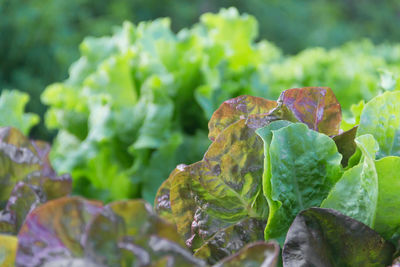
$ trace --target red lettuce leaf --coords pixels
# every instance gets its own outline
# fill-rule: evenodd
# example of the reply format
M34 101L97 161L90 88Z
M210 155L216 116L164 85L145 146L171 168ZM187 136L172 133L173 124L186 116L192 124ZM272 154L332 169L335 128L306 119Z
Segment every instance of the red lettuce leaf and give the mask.
M221 132L230 125L241 119L246 119L249 115L254 114L265 114L269 113L272 109L276 107L277 105L276 101L269 100L259 97L243 95L226 101L213 113L208 125L209 131L209 139L214 141Z
M341 108L332 90L327 87L306 87L304 88L299 88L289 89L282 92L278 100L278 107L270 113L281 119L286 120L305 123L309 128L330 136L339 134L340 123L342 117L341 112Z
M377 233L366 225L362 223L331 209L314 208L310 208L299 213L289 229L282 253L283 263L285 267L296 266L380 266L388 266L391 262L394 251L394 247Z

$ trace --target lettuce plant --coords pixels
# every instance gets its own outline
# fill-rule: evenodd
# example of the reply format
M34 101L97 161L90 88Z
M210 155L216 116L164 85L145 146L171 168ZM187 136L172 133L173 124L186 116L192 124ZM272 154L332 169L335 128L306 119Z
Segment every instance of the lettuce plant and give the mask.
M218 14L207 13L200 17L200 22L175 34L170 28L170 19L160 19L135 25L127 22L117 29L113 35L99 38L87 37L80 46L81 58L71 65L68 80L48 86L40 98L49 107L46 117L47 128L59 130L52 149L51 157L56 171L71 173L75 180L74 187L76 193L105 201L131 197L141 197L153 202L157 189L171 170L179 163L187 164L199 160L209 144L206 135L207 122L223 100L245 94L275 99L284 88L334 85L333 90L346 111L354 104L363 99L367 101L383 90L394 90L400 63L400 47L396 45L374 45L368 41L352 43L330 50L319 48L308 49L294 56L283 55L277 47L265 40L257 41L258 25L254 17L245 14L240 15L235 8L221 10Z
M209 123L209 137L212 142L202 160L190 165L178 165L160 187L155 199L154 209L143 200L124 200L107 204L78 197L60 197L69 192L56 193L65 186L46 187L41 177L52 171L42 145L21 138L13 128L4 128L2 143L5 166L2 182L18 192L6 195L10 197L2 215L17 214L11 223L13 232L1 231L9 235L0 235L0 252L6 253L3 262L20 266L259 266L385 266L398 264L397 253L400 234L400 220L396 210L399 204L398 189L399 141L397 137L400 126L399 103L400 92L385 92L363 105L358 125L348 131L341 131L341 108L331 89L324 87L308 87L285 90L277 101L251 96L240 96L224 102L214 113ZM14 185L18 179L13 177L19 172L24 174L18 175L29 187ZM51 185L60 184L60 179L53 178ZM41 174L35 174L36 161ZM35 149L25 151L31 144ZM37 160L32 156L35 152L39 155ZM48 197L38 203L43 195ZM54 199L48 195L54 191Z
M257 35L257 21L251 16L238 14L237 9L226 9L217 14L206 14L201 17L200 22L189 29L184 29L177 34L171 32L169 19L160 19L135 25L127 22L111 36L99 38L86 38L80 47L82 57L71 66L69 78L65 82L50 85L42 95L43 102L50 106L46 116L46 125L52 129L59 129L51 154L55 168L58 172L69 172L75 180L75 192L98 199L109 200L130 197L143 197L149 201L153 200L157 189L172 168L181 162L187 163L200 159L208 144L205 132L207 120L222 101L241 94L249 93L258 80L255 74L260 65L277 60L280 56L280 50L266 41L254 42Z
M119 201L103 206L101 202L87 200L77 197L66 197L48 202L31 212L28 216L18 235L18 249L12 242L0 245L9 250L10 260L14 261L17 266L73 266L77 267L92 266L209 266L201 259L194 257L190 251L186 249L183 241L176 231L175 226L155 215L150 205L141 200ZM279 246L272 242L268 243L262 241L249 244L243 248L238 253L223 259L215 265L228 267L241 266L260 266L264 264L271 266L277 263L279 252Z
M201 161L188 165L179 165L160 188L155 200L155 209L162 217L177 225L178 233L185 238L186 244L196 256L213 264L225 256L235 252L246 243L261 240L276 240L283 248L283 266L315 265L350 266L356 265L371 266L390 264L398 238L400 222L394 210L400 200L390 192L396 192L397 168L397 137L400 102L396 100L400 92L387 92L374 98L363 107L359 125L346 132L340 131L341 108L331 89L314 87L285 90L276 102L257 97L241 96L225 102L213 115L209 123L209 136L212 143ZM298 231L311 234L317 241L313 241ZM296 216L305 222L300 225L295 221Z

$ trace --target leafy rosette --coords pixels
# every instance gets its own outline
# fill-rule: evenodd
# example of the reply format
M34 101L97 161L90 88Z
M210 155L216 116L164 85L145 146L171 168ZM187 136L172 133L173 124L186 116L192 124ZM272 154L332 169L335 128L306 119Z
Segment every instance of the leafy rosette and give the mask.
M174 225L157 216L153 211L150 205L141 200L131 200L114 202L104 206L100 202L87 200L77 197L67 197L51 201L39 207L29 214L18 235L18 247L15 260L17 266L74 266L78 267L89 266L200 266L208 266L203 260L193 256L191 252L185 248L184 242L178 234ZM216 266L252 266L267 263L271 266L275 266L279 256L279 246L273 243L259 242L247 246L234 255L219 262Z
M396 244L400 235L400 218L396 211L400 201L396 193L399 189L400 143L400 92L387 92L362 105L357 106L358 124L346 131L340 130L341 108L330 88L320 87L309 87L284 90L277 102L250 96L241 96L224 102L213 115L209 123L209 138L213 141L202 160L193 164L178 166L160 188L155 200L155 209L159 215L176 225L179 233L196 256L213 263L233 254L248 243L260 240L277 240L280 245L284 245L283 262L284 266L356 266L381 266L392 262L393 245L386 240Z
M255 134L256 126L266 124L271 118L267 115L277 104L272 101L267 101L260 98L248 96L243 96L224 103L214 114L209 124L210 130L210 139L214 139L202 161L188 166L181 166L170 175L160 188L156 200L156 210L164 217L170 220L177 225L178 232L185 238L187 246L196 251L197 256L208 259L212 263L237 251L247 243L264 239L262 234L268 214L267 203L262 193L261 178L263 167L263 144L261 139ZM263 114L253 113L261 110Z
M7 127L2 127L0 131L0 181L1 185L0 190L0 233L16 234L23 223L27 214L42 203L57 198L70 194L71 189L71 178L67 175L57 176L50 164L48 156L51 147L47 143L40 141L32 141L27 138L15 128Z
M171 28L171 21L167 18L136 24L126 22L115 30L114 35L99 38L87 37L80 46L80 58L71 67L67 81L48 86L42 95L42 102L49 106L45 121L48 128L59 130L52 149L51 157L56 171L70 173L75 181L74 186L75 193L105 201L129 198L142 198L152 202L158 188L174 167L180 163L188 163L200 160L209 144L206 133L207 123L213 112L223 101L238 95L249 93L261 95L265 88L258 73L265 65L280 58L280 50L267 41L257 41L257 22L254 17L246 14L241 15L235 8L223 9L217 14L206 13L201 16L199 23L175 33Z
M400 235L400 216L397 210L400 200L397 193L400 188L400 138L400 92L387 92L369 101L363 106L358 127L353 130L354 139L349 138L344 144L356 143L355 153L349 159L349 165L341 178L323 202L321 207L335 209L370 226L385 238L397 243Z
M296 139L301 138L307 148L312 148L316 137L321 146L330 145L326 151L321 147L321 160L317 161L309 171L304 170L300 178L309 176L308 185L314 179L325 179L320 185L315 185L317 194L309 196L312 201L300 204L311 206L319 205L329 192L330 187L339 179L342 171L340 163L341 158L332 139L324 134L333 135L338 134L341 117L340 106L330 88L311 88L291 89L283 92L277 102L250 96L241 96L224 102L213 115L209 123L209 136L212 142L202 161L186 166L179 166L161 186L155 200L155 208L159 214L177 225L178 231L186 240L186 245L192 249L197 256L207 259L211 263L235 252L241 247L250 242L264 239L264 230L271 217L271 199L266 197L267 183L264 173L264 140L255 132L264 127L287 127L287 133L282 134L282 138L276 141L278 146L283 142L290 142L296 145ZM287 147L287 164L291 163L294 157L304 157L304 164L311 163L315 158L315 148L308 151L295 151L295 147ZM288 229L292 220L303 207L299 204L285 220L282 224L284 234ZM293 164L290 172L303 171ZM274 164L282 164L277 155ZM297 124L291 122L301 122L306 124L310 129L303 124ZM274 148L277 154L282 153L278 148Z

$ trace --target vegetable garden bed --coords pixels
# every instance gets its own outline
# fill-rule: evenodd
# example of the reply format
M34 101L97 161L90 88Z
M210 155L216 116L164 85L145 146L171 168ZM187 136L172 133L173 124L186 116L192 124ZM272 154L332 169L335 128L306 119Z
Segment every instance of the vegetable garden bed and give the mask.
M283 92L277 101L245 95L224 102L213 114L209 123L209 137L212 142L201 161L188 165L178 165L159 189L155 199L154 207L142 200L122 200L106 204L70 195L72 182L68 175L57 176L48 159L49 147L46 143L29 140L14 128L0 128L1 193L0 198L0 261L5 266L137 266L282 266L384 266L395 265L399 242L400 214L397 210L400 203L400 124L400 92L386 92L375 97L361 108L354 125L348 125L349 131L341 131L341 107L331 89L322 87L291 88Z

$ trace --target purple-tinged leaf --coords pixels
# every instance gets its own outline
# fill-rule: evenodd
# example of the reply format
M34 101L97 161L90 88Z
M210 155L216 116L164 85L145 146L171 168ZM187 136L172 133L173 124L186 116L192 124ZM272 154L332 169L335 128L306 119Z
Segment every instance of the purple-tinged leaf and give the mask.
M15 185L20 181L22 181L27 178L29 174L40 171L40 159L30 142L30 141L17 130L9 127L0 128L0 210L4 208Z
M176 174L171 178L170 199L172 214L179 233L185 238L187 246L194 250L199 247L221 229L235 224L243 219L250 217L262 221L266 219L268 212L267 202L262 193L261 183L263 164L263 144L261 138L255 134L255 129L248 126L247 121L242 119L227 127L210 146L204 157L203 161L190 165L183 171ZM263 125L261 122L256 124Z
M9 127L0 127L0 233L16 234L28 213L40 204L52 199L68 195L71 191L72 186L71 178L67 175L57 177L49 162L48 155L50 147L47 143L40 141L31 141L16 129Z
M19 242L16 262L18 266L41 266L45 262L50 262L58 259L75 257L80 258L84 256L85 234L91 221L96 215L102 211L102 206L100 202L89 201L76 197L66 198L62 198L48 202L42 205L29 214L18 235Z
M201 266L205 264L202 261L194 258L190 252L184 248L185 246L183 241L176 231L175 226L165 221L152 212L151 206L143 201L137 200L127 201L114 202L105 207L104 213L95 218L88 232L85 255L97 263L109 266L114 266L119 265L126 266L130 266L134 263L140 266L147 266L151 263L166 256L171 256L177 266Z
M178 173L184 171L184 169L188 166L184 164L180 164L172 171L167 180L164 181L159 188L156 195L154 205L154 209L159 216L163 218L172 223L174 222L174 217L172 214L170 198L170 190L172 177L176 175Z
M247 244L255 241L264 240L264 230L266 222L263 223L262 221L251 218L248 218L226 228L220 230L213 236L202 245L199 249L197 249L194 255L199 258L206 259L209 264L214 264L220 260L233 254L237 252Z
M325 134L330 136L339 134L340 123L342 117L341 112L341 108L332 90L327 87L306 87L300 88L289 89L282 92L278 100L278 107L270 113L281 119L296 122L303 122L311 129Z
M74 266L109 266L149 266L166 257L175 266L205 266L205 261L194 258L190 251L185 248L184 242L178 234L174 225L169 223L156 215L150 205L141 200L121 201L112 203L104 207L99 203L75 197L62 198L48 202L39 207L29 214L18 236L19 244L16 261L18 266L63 266L67 264Z
M310 208L299 213L289 229L282 253L283 263L284 267L314 266L386 266L391 264L394 247L377 233L366 225L362 223L331 209L314 208Z
M20 181L14 188L9 199L6 207L2 214L7 216L0 216L0 223L3 218L8 218L8 222L13 226L13 231L9 234L17 234L24 221L26 216L34 209L40 204L40 199L38 195L32 187Z
M278 263L280 247L276 242L269 242L259 241L247 245L238 252L224 259L215 265L213 267L251 267L255 266L270 267L276 267Z
M395 258L391 266L389 267L400 267L400 257L396 257L398 258Z
M230 125L241 119L246 119L249 115L254 114L265 114L269 113L272 109L276 107L277 105L276 101L269 100L259 97L244 95L225 101L213 114L210 120L208 125L209 129L209 139L214 141L221 132Z

